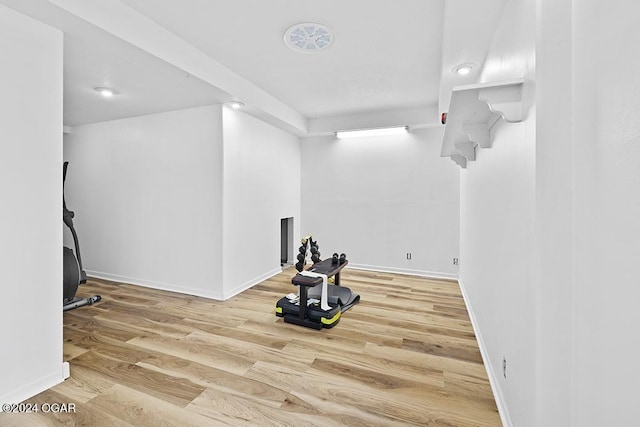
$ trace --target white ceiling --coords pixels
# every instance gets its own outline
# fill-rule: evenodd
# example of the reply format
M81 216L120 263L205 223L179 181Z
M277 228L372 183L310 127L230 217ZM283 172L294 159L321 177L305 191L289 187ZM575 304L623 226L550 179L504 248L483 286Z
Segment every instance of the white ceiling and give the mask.
M127 4L274 96L305 116L310 118L354 113L370 110L404 108L434 103L438 96L444 0L328 0L313 2L294 0L254 0L232 1L183 0L179 2L168 0L122 0ZM289 27L300 22L316 22L327 26L333 30L336 39L329 49L313 54L297 53L283 43L283 35Z
M64 82L64 123L69 126L241 99L247 106L247 112L299 135L328 132L341 128L395 124L428 125L438 122L438 111L446 108L451 87L474 82L489 45L493 29L506 0L325 0L321 2L292 0L0 0L5 5L60 29L65 33ZM302 22L316 22L332 28L335 42L328 50L312 54L297 53L283 43L283 34L290 26ZM476 62L475 72L463 78L450 73L452 67L463 62ZM100 98L93 89L97 85L114 87L120 94L110 99Z

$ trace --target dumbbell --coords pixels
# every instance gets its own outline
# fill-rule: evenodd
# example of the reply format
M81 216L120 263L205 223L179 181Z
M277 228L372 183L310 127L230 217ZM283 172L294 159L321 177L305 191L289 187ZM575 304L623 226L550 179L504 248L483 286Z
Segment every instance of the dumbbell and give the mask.
M312 253L311 259L313 263L315 263L319 262L320 258L320 254L321 253L317 252L313 254Z
M336 253L335 252L332 256L332 265L337 265L339 261L339 255Z
M299 262L295 264L295 266L296 270L300 272L302 271L304 267L304 263L303 262Z
M306 246L304 245L299 247L299 252L302 254L306 254L307 250Z
M318 247L316 246L311 246L311 249L310 250L312 254L316 254L319 253Z
M299 262L304 263L306 257L305 254L304 254L301 253L297 255L297 258Z
M343 252L341 255L340 253L339 259L339 263L342 264L346 262L346 256Z

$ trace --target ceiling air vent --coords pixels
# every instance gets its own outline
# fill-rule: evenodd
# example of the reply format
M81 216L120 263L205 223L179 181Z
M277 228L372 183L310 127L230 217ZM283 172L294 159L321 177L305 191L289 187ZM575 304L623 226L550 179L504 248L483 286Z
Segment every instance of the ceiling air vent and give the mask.
M334 38L333 34L329 28L323 25L315 23L300 23L289 28L284 35L284 40L286 45L295 51L306 53L315 53L327 49L332 43Z

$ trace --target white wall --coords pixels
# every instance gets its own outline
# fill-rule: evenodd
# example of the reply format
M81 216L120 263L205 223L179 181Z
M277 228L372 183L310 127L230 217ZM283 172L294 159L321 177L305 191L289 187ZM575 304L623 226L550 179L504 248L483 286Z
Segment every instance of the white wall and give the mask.
M634 53L640 33L635 20L640 9L634 1L607 2L596 0L569 3L550 0L509 1L482 76L486 81L517 76L517 69L536 81L525 94L536 96L524 124L503 125L493 130L497 141L461 174L461 278L499 398L508 425L529 426L570 426L635 425L640 415L635 387L640 380L636 333L640 318L637 304L640 294L633 265L640 255L640 197L640 124L640 79L637 72L640 60ZM508 356L508 379L501 378L500 355ZM535 36L535 61L530 59ZM494 220L502 213L502 221Z
M573 165L575 181L573 245L574 249L573 330L574 357L573 362L574 426L636 426L640 417L637 386L640 381L640 364L638 360L638 341L640 288L636 267L640 258L640 105L640 56L636 55L640 32L638 18L640 11L639 3L629 0L608 1L588 0L574 3L573 20L574 24L573 127L576 146Z
M302 196L303 234L312 233L318 241L323 258L331 256L333 252L346 253L352 267L357 267L445 277L457 277L457 268L451 260L458 257L459 198L459 184L457 167L449 159L440 157L442 128L414 129L410 134L397 136L345 139L330 137L304 138L302 144ZM412 260L407 260L407 252L412 253Z
M575 149L580 149L580 143L573 139L570 118L572 114L572 54L571 50L572 36L571 3L551 0L537 0L536 21L536 172L536 201L535 212L536 220L534 272L536 315L536 419L536 425L571 425L571 395L572 379L571 374L573 353L571 332L573 317L571 300L574 284L572 276L572 208L573 186L572 157ZM563 118L558 120L558 110Z
M170 112L75 127L65 138L65 159L70 161L66 190L68 208L76 212L76 224L85 268L89 275L218 299L226 299L280 271L280 218L294 217L294 235L299 234L300 210L300 151L298 138L250 116L218 105Z
M228 298L281 271L280 264L280 218L293 217L294 230L292 236L296 241L300 233L300 142L299 138L278 129L247 114L224 107L223 112L224 140L224 196L222 202L224 214L224 297Z
M0 144L0 191L3 207L0 213L0 264L2 296L0 300L0 324L2 328L2 343L0 347L0 402L20 402L62 381L67 374L68 367L62 360L62 160L62 33L0 5L0 126L2 137Z
M481 82L491 82L524 77L526 81L524 95L525 121L515 124L499 123L491 130L494 141L491 149L477 149L477 161L467 163L467 169L461 170L460 195L460 263L460 281L469 307L505 425L536 426L536 292L534 274L536 217L536 113L533 98L533 83L535 76L535 0L507 2L481 74ZM503 356L507 361L507 378L503 376L502 364Z
M70 161L65 191L68 208L76 212L75 225L78 232L85 270L91 275L192 294L217 298L222 298L222 139L221 105L196 108L74 127L65 138L65 159Z

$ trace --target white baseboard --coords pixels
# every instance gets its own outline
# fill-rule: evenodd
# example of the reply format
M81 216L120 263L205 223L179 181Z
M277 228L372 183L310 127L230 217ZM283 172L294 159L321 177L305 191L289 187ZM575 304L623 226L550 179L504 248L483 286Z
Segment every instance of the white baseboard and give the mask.
M224 300L231 298L259 283L272 277L282 272L282 267L278 266L272 270L259 276L233 288L233 289L224 292Z
M227 291L217 290L219 291L208 291L200 289L187 287L142 279L89 270L85 270L88 276L122 283L126 283L156 289L203 297L223 301L228 299L244 291L261 282L282 272L282 268L279 266L270 271L237 286Z
M18 389L4 395L0 396L0 403L19 403L24 401L62 382L69 377L69 366L68 362L63 362L60 367L60 369L28 384L23 386ZM1 408L0 407L0 412L3 412Z
M513 426L501 388L499 386L498 377L494 368L490 361L486 347L481 333L478 326L477 321L463 283L459 278L458 281L463 297L480 350L481 355L489 380L503 426L504 427L511 427Z
M405 269L393 267L379 266L360 264L355 264L349 263L347 267L357 270L363 270L387 273L403 274L438 279L456 280L458 279L457 275L453 274L437 272L419 270Z
M203 297L218 300L224 300L224 296L222 292L211 291L195 288L186 287L178 285L131 277L90 270L85 270L88 276L122 283L126 283L155 289Z

